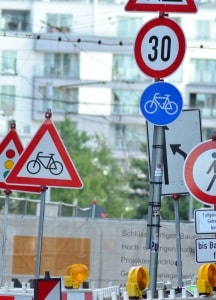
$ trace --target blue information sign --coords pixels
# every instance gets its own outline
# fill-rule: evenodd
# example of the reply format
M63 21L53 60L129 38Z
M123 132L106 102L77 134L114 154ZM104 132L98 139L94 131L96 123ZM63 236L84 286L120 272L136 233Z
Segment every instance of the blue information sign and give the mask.
M159 81L152 84L145 89L141 97L140 106L141 111L146 120L156 125L161 126L168 124L174 121L180 114L182 110L183 106L183 102L182 97L178 89L174 85L161 81Z

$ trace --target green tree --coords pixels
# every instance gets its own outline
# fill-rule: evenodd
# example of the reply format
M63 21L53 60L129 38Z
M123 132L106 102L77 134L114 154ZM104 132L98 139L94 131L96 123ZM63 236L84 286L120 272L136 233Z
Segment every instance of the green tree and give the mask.
M130 213L131 217L139 219L145 217L148 211L149 195L150 186L149 179L149 170L148 163L147 159L132 159L131 164L131 171L128 176L129 188L130 193L128 199L129 197L130 206L134 208L130 210L134 213ZM174 201L171 196L161 196L161 216L163 220L174 220L175 216ZM190 197L187 193L186 195L181 195L179 199L179 215L181 220L188 220L189 216L189 205ZM192 200L193 205L192 210L197 209L203 206L201 202L194 200ZM146 145L142 143L141 150L147 157Z
M129 191L128 200L128 204L131 209L128 212L128 217L138 219L142 218L146 216L148 211L149 191L149 178L148 163L147 159L141 159L133 158L130 163L130 170L128 174L128 187L129 185L128 193ZM142 143L141 147L141 151L145 153L146 155L146 145Z
M104 139L100 138L96 135L92 137L88 136L86 132L77 130L69 118L67 118L59 124L59 128L60 134L84 185L83 189L68 189L52 188L51 193L51 201L60 201L72 204L77 198L79 207L85 207L90 205L96 196L97 204L102 206L107 212L109 217L118 218L120 217L124 208L125 193L123 189L124 183L124 178L120 168L116 164L111 152L108 148Z
M192 201L192 209L198 209L202 207L203 205L202 203L196 200L192 199L189 198L191 198L189 194L184 194L186 195L180 195L180 198L177 200L173 200L172 196L168 196L162 197L161 212L162 219L167 220L174 220L175 218L175 211L174 207L175 205L174 201L179 201L179 216L181 220L189 220L189 201Z

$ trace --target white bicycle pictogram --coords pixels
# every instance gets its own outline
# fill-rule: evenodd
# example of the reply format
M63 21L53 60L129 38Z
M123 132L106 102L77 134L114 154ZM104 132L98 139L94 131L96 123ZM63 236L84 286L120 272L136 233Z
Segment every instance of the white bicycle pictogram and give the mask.
M158 108L165 111L168 115L174 115L178 110L178 106L175 102L170 100L170 95L168 94L163 95L165 96L160 96L160 93L155 93L153 99L151 100L149 100L145 103L144 108L147 113L152 114L156 112Z

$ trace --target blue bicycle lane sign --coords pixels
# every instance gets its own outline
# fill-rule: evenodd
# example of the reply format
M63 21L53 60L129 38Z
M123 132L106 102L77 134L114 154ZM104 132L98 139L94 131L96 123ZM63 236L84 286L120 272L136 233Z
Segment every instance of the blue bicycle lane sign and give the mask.
M160 126L166 125L174 121L181 114L183 106L183 100L181 94L177 88L173 85L169 83L161 81L159 81L152 84L145 89L141 97L140 104L140 109L143 115L147 120L155 125Z

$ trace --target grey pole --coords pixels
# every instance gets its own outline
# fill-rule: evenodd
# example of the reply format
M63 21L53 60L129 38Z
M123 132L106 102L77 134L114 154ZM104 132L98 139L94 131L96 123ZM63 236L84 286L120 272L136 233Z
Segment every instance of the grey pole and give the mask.
M52 111L53 107L53 89L52 82L47 82L46 85L45 95L47 104L47 111ZM46 201L49 202L50 202L51 196L51 187L49 187L48 189L47 187L46 196Z
M189 208L188 217L188 221L192 221L193 217L193 198L190 193L189 198Z
M9 195L11 192L7 190L5 192L5 201L4 214L4 218L2 226L2 242L1 255L1 259L0 276L0 288L2 285L3 271L4 267L5 255L6 250L7 232L8 217L9 205Z
M45 205L45 201L46 189L47 189L44 185L41 189L41 194L40 209L40 213L38 227L38 234L37 249L36 264L36 268L35 277L37 280L40 276L41 255L42 246L43 232L44 219Z
M179 197L180 197L177 193L176 196L174 194L172 197L174 200L175 221L176 237L176 245L177 263L176 261L177 267L178 284L178 288L181 289L182 287L182 267L181 250L181 242L180 225L179 207Z
M92 218L95 218L96 208L96 197L94 197L94 199L92 203Z
M160 231L160 218L161 198L161 194L163 171L164 152L165 146L165 135L163 126L154 126L153 140L152 159L151 171L150 186L150 194L148 216L148 225L147 223L148 230L147 239L148 237L147 245L150 250L150 264L149 268L150 276L150 290L153 297L157 296L156 293L157 276L158 264L159 239Z

